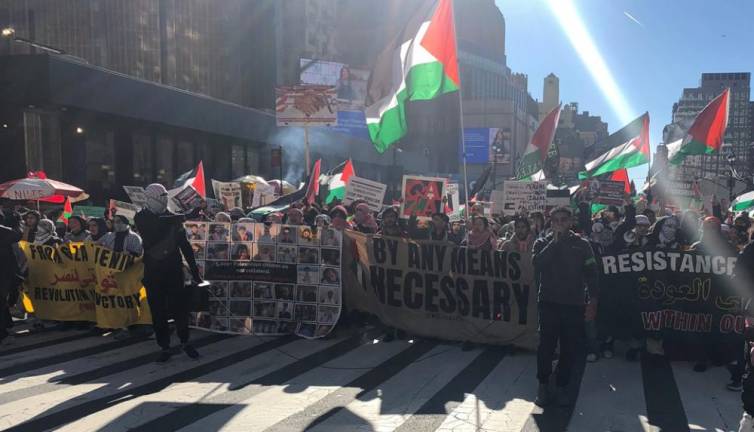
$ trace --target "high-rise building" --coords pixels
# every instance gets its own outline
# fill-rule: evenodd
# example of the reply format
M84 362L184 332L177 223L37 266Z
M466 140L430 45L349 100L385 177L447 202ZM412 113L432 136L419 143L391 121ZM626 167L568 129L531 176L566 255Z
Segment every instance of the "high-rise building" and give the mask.
M601 116L592 116L588 110L580 113L578 103L572 102L563 106L555 136L555 141L558 147L559 156L558 173L561 179L567 183L573 183L577 181L579 172L583 170L585 164L595 157L609 149L599 146L608 136L608 124L602 121Z
M699 87L691 88L684 88L680 100L673 105L673 123L666 126L663 133L663 141L667 143L683 138L699 112L713 99L722 93L725 88L730 88L729 113L728 123L722 147L719 152L711 155L702 155L688 156L680 166L672 169L671 175L678 179L690 180L696 178L703 178L716 181L723 177L727 178L730 164L745 177L751 177L753 171L751 166L752 148L752 124L750 94L750 73L703 73Z

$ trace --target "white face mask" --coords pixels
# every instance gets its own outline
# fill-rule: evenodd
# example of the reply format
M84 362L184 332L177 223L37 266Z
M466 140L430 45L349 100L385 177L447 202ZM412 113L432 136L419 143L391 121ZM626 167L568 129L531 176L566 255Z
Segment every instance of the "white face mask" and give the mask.
M117 232L124 232L128 230L129 229L129 225L121 222L115 222L113 225L114 230Z

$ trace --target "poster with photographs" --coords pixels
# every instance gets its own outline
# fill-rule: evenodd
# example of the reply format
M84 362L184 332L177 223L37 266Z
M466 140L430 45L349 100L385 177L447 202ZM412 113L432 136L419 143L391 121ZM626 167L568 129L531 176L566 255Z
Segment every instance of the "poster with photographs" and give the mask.
M305 338L325 337L333 328L340 314L342 303L341 272L341 233L333 229L316 229L312 227L257 223L225 223L190 221L185 223L186 232L201 273L211 284L209 290L210 298L208 311L193 313L191 326L209 331L245 335L282 335L294 333Z

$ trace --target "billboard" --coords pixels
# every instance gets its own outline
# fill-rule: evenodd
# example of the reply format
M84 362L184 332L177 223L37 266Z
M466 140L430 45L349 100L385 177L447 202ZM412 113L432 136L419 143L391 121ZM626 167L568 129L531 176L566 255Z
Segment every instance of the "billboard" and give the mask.
M277 126L321 126L334 125L337 120L337 101L335 97L335 90L333 86L311 85L300 85L302 86L280 87L276 88L276 112Z
M511 161L511 133L509 129L497 128L464 128L464 140L466 148L466 159L467 163L476 164L486 164L494 161L499 164L509 164ZM463 162L463 143L459 143L459 161Z
M367 92L367 86L370 72L364 69L354 68L342 63L302 58L300 62L300 80L302 84L334 86L338 104L337 121L329 130L362 139L370 140L364 113L365 100Z

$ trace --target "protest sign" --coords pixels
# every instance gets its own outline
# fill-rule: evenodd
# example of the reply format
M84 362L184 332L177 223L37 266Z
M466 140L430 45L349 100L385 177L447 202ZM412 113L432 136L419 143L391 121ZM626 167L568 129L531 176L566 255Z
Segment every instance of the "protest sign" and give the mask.
M494 206L493 213L505 215L514 215L523 212L545 212L547 203L546 192L547 181L505 181L502 196L494 190Z
M273 186L260 183L254 183L240 182L242 197L241 201L244 209L255 208L266 204L274 199L274 188Z
M127 254L114 252L90 242L53 246L37 245L21 242L20 247L26 258L30 272L24 283L24 293L29 300L36 316L41 319L63 321L93 321L101 328L124 328L133 324L150 324L151 320L145 290L142 286L143 266L141 259Z
M414 241L370 235L347 231L348 241L344 242L343 275L347 307L375 314L384 325L402 329L414 335L441 339L500 345L511 344L526 348L535 348L537 343L537 292L533 282L531 258L517 253L471 249L444 242Z
M327 126L336 124L338 107L337 92L334 86L318 85L298 85L300 86L279 87L275 89L276 97L276 114L277 126Z
M692 207L692 204L697 204L698 208L698 201L701 201L699 186L694 181L664 180L662 183L661 195L665 198L665 205L675 207L681 209L688 209Z
M387 187L385 184L355 176L350 177L349 181L346 187L346 191L343 203L345 205L349 205L357 200L362 200L366 201L372 211L378 212L382 210L382 206Z
M133 204L115 200L111 199L109 202L110 217L117 215L125 216L129 221L133 222L135 215L142 209L134 204Z
M132 203L137 206L143 208L146 201L144 188L139 186L123 186L123 188L127 194Z
M188 185L171 197L171 200L181 212L186 213L196 208L200 207L203 199L194 188L193 186Z
M446 186L445 194L447 198L446 206L446 210L451 213L456 211L460 207L460 203L459 186L457 183L448 183Z
M720 342L742 342L745 300L733 286L737 257L733 255L706 255L698 253L649 249L602 256L601 261L600 292L600 317L616 317L624 322L615 323L615 331L631 327L634 332L643 333L647 336L687 344L704 344L709 340ZM628 320L621 320L625 316L629 316Z
M240 223L230 224L198 221L186 223L186 231L205 279L211 282L209 311L192 314L191 326L221 333L280 335L293 333L306 338L315 338L327 335L332 329L339 316L341 308L341 233L333 229L315 230L307 226L269 225L261 223Z
M552 208L564 206L569 207L571 203L570 190L566 188L562 189L547 189L546 194L546 204L548 212Z
M409 218L413 215L416 215L418 220L426 220L431 219L431 214L436 213L443 212L443 202L446 179L433 177L403 176L402 187L402 194L403 200L401 204L400 215L401 218Z
M216 199L228 210L238 207L238 208L242 207L242 195L240 183L234 182L220 182L213 179L212 184Z
M599 204L621 206L625 201L625 186L623 182L617 181L601 180L603 181L591 180L589 183L590 190L594 197L591 202Z

